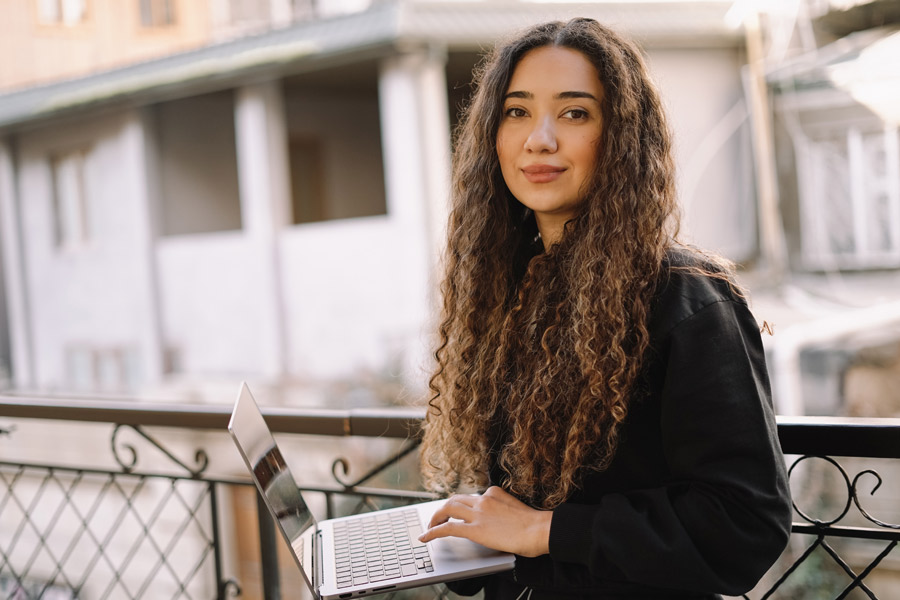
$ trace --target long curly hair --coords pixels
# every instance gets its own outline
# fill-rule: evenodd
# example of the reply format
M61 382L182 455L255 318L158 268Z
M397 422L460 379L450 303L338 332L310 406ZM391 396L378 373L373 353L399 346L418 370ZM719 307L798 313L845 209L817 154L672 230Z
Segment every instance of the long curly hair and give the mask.
M451 210L442 286L443 303L421 454L423 474L428 488L444 493L487 486L491 452L504 474L503 487L534 506L552 509L574 493L586 470L605 470L615 454L620 426L628 415L630 394L639 375L648 342L648 317L665 253L678 229L670 135L661 103L639 51L632 44L594 20L581 18L536 26L497 48L476 71L476 89L456 132ZM567 223L561 240L543 252L533 214L513 197L502 178L496 142L505 94L516 65L531 49L557 45L579 51L594 65L603 88L602 111L603 129L594 168L575 217Z

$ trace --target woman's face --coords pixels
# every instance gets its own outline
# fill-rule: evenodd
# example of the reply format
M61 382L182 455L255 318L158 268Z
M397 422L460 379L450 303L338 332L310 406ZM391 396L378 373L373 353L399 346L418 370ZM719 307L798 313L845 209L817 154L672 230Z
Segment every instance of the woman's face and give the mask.
M533 210L545 247L559 240L565 222L574 217L583 187L593 171L602 130L601 106L603 91L596 69L581 52L563 47L545 46L527 52L515 68L504 97L503 114L497 135L497 152L504 180L512 193L520 203Z

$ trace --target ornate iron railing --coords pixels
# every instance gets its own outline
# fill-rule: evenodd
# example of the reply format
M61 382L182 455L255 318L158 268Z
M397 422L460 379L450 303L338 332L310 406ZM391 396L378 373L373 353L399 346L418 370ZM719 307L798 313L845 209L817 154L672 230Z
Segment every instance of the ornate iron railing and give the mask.
M202 597L195 591L201 576L221 583L220 598L237 582L222 579L219 550L218 515L215 486L224 482L194 477L162 476L94 469L72 469L36 464L0 463L0 487L4 489L0 513L5 518L0 553L3 598L105 598ZM141 507L144 495L159 496L151 507ZM163 529L160 521L174 519L176 526Z
M282 590L278 553L280 542L265 508L256 503L253 527L259 542L259 590L248 589L223 568L228 542L221 532L231 516L221 509L220 497L234 487L255 490L248 479L210 476L210 457L205 449L197 449L191 461L179 457L180 453L149 432L153 427L219 432L230 452L237 454L224 432L231 407L152 404L123 400L92 401L75 398L43 398L21 395L0 397L0 417L26 419L19 424L42 420L108 424L109 469L7 459L16 440L16 423L0 423L0 600L96 598L264 598L268 600L298 596L297 590ZM374 488L369 484L418 448L415 432L422 415L419 410L379 409L346 411L267 409L266 418L275 433L337 437L386 438L397 441L385 459L375 461L359 475L351 474L351 461L340 455L331 462L332 483L302 488L322 498L324 515L330 517L433 498L421 490ZM155 462L157 470L140 469L141 460L151 453L164 460ZM423 590L427 597L443 596L442 589ZM245 544L247 539L232 540L230 545Z
M817 417L779 418L779 434L783 450L789 455L789 471L794 499L795 519L791 543L783 556L754 593L743 598L787 598L800 600L857 598L886 599L900 597L900 557L895 551L900 541L900 492L900 419L849 419ZM865 506L864 493L873 498L886 481L876 467L890 473L893 487L880 508L887 509L895 523L877 517ZM891 573L880 581L881 593L868 584L877 578L879 566ZM882 567L889 557L893 559L892 567Z
M235 545L247 545L246 539L223 533L234 519L234 510L226 500L229 490L248 489L248 479L210 475L207 451L197 450L189 462L150 432L151 427L219 433L223 437L231 407L151 404L133 402L0 396L0 443L0 592L0 600L95 598L293 598L297 593L282 594L274 529L266 512L257 507L253 528L261 546L258 554L259 590L235 577L227 565ZM756 590L743 598L894 598L878 580L881 574L900 576L896 547L900 541L900 526L867 505L876 492L900 481L900 419L863 420L808 418L779 419L779 436L789 459L797 519L789 548ZM337 447L331 463L332 483L302 488L323 498L323 511L328 517L429 498L415 487L415 474L407 476L409 489L396 489L403 458L416 452L416 431L423 414L420 409L323 410L263 409L270 427L278 434L326 436L330 439L383 438L396 440L383 460L372 460L361 476L351 477L349 462ZM107 423L113 467L103 468L7 459L16 440L15 423L11 419ZM138 468L143 454L152 452L165 457L163 471ZM428 588L422 594L443 596L444 588ZM888 489L889 501L900 507L900 501ZM389 484L376 480L393 471ZM885 461L875 469L871 459Z

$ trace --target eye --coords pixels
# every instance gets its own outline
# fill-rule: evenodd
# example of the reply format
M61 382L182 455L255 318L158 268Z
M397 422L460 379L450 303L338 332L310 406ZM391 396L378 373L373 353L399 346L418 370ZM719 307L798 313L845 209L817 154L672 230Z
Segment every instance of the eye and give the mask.
M564 112L563 117L574 120L584 120L588 118L589 114L586 110L578 108L572 108Z
M503 112L506 117L519 118L526 116L526 111L519 107L510 107Z

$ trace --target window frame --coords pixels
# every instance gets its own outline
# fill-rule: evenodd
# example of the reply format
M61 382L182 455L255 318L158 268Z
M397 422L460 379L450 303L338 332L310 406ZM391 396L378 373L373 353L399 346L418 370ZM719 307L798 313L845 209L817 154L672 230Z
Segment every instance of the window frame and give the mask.
M799 180L801 243L801 258L804 268L812 270L859 270L900 268L900 128L885 122L869 120L853 120L841 122L822 123L806 128L795 142ZM846 159L848 206L840 207L850 222L846 231L853 251L843 252L833 247L834 232L830 228L826 190L829 180L826 144L842 141ZM884 182L874 184L867 169L866 154L866 136L879 135L885 164ZM873 187L878 193L879 184L883 189L887 205L883 211L887 218L887 249L871 248L870 224L880 217L876 196L872 194Z
M48 160L50 172L51 202L54 247L61 252L77 251L87 246L91 239L87 178L85 171L90 150L86 146L51 154ZM61 170L71 163L74 170L74 187L66 186L66 190L76 190L73 198L68 191L64 192L61 183Z
M34 12L35 20L39 26L54 27L77 27L85 25L88 21L90 12L90 0L36 0L34 4ZM66 9L74 4L80 5L80 14L77 15L77 19L70 21ZM55 7L55 15L49 15L45 9L51 5Z
M138 0L138 24L141 29L150 30L172 27L177 24L177 16L175 6L175 0Z

